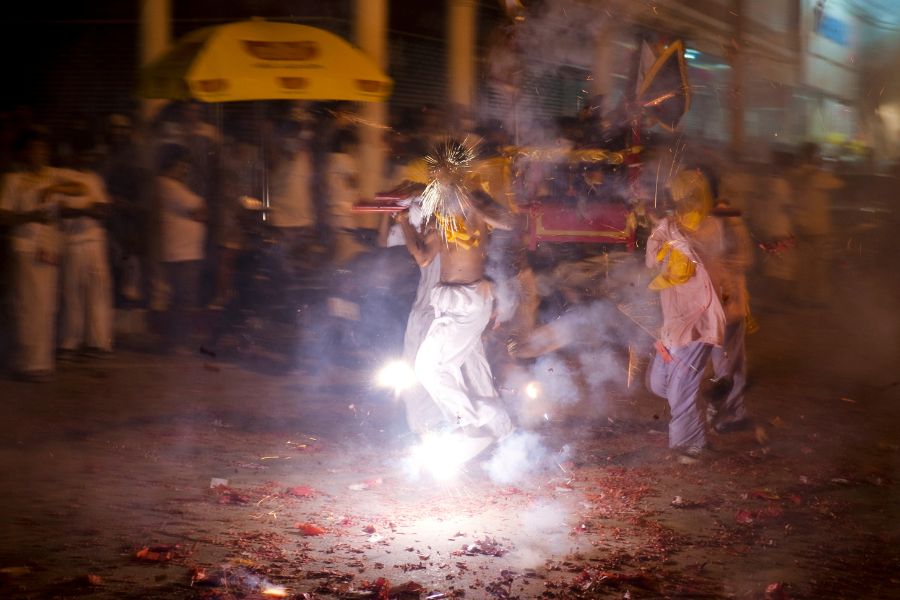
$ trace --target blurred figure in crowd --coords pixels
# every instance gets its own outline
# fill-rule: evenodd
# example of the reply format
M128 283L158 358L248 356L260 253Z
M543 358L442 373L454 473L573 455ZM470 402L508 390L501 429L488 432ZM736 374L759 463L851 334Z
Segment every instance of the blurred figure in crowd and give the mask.
M793 174L795 227L797 238L797 249L799 266L799 281L798 300L807 305L822 307L827 301L830 289L829 280L829 268L833 251L832 247L831 192L843 187L843 182L836 176L822 168L818 146L813 143L805 143L800 150L800 163Z
M0 194L0 210L4 222L12 228L11 235L14 272L13 276L14 302L17 331L18 352L15 367L19 376L26 380L41 381L49 379L55 369L54 356L58 302L58 285L60 253L60 240L58 203L61 196L85 194L85 186L66 177L60 170L49 167L50 151L49 136L41 129L27 129L20 134L14 147L22 162L21 169L5 176Z
M653 393L667 399L671 413L669 428L669 447L680 451L679 462L691 464L700 460L707 445L705 422L701 415L698 398L704 371L713 347L721 345L725 326L725 316L713 282L697 248L700 244L694 238L699 231L720 226L708 217L712 201L708 180L697 170L680 172L670 180L669 187L675 206L674 215L665 217L659 221L648 239L645 262L648 268L659 269L659 274L650 282L650 289L659 291L663 317L663 322L655 356L648 372L648 384ZM703 240L721 240L721 233L702 231ZM719 254L718 249L710 247L705 252Z
M169 348L178 352L184 352L193 330L193 317L199 301L199 286L205 246L207 213L206 201L189 189L187 184L191 173L190 149L176 144L166 144L159 149L157 186L161 215L161 257L171 292L167 341Z
M283 267L287 276L294 280L297 274L293 266L309 249L312 241L315 237L315 211L312 199L313 183L312 157L309 145L311 130L294 122L289 122L281 128L276 155L273 159L269 188L270 205L272 210L271 223L280 233L283 256Z
M209 308L218 309L226 307L235 295L235 275L238 256L245 246L245 234L242 220L244 208L242 203L245 197L258 199L261 189L261 170L258 147L240 136L236 136L226 141L223 154L224 167L222 192L219 205L215 215L218 233L216 243L218 247L215 271L215 294Z
M750 222L762 254L761 271L767 282L767 286L774 300L784 302L792 299L796 274L797 258L792 209L793 203L793 191L787 177L793 161L791 155L785 152L774 152L769 174L760 176L758 180L761 191L758 196L750 214Z
M85 191L81 194L62 197L60 211L62 219L63 246L62 263L62 307L60 357L68 357L83 348L96 357L112 352L113 340L112 284L110 272L106 230L103 221L108 214L109 202L102 179L96 172L97 150L89 137L79 136L72 143L72 170L61 171L65 177L83 185Z
M749 295L746 283L746 273L753 262L753 248L749 233L743 221L741 212L730 205L729 199L719 196L717 178L710 172L702 169L711 185L711 194L716 203L709 217L691 238L716 290L725 316L725 327L722 345L712 347L711 360L713 368L713 392L707 407L707 419L715 431L722 433L739 429L749 425L748 414L743 401L747 382L747 363L745 340L751 321Z
M107 120L105 135L105 156L100 168L111 204L108 225L114 278L116 283L116 291L120 299L133 303L144 301L149 288L151 252L150 243L153 233L151 214L152 197L152 178L135 140L132 120L125 114L111 114Z
M336 132L333 148L327 158L327 181L329 204L329 225L335 232L335 259L339 264L350 258L362 249L355 239L351 230L357 226L352 210L353 204L359 200L359 172L357 158L357 137L354 131L347 126Z

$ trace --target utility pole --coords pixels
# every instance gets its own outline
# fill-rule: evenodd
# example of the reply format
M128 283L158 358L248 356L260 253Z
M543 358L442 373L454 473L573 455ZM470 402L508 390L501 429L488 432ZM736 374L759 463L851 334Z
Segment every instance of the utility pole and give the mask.
M165 52L171 43L171 5L170 0L140 0L140 67L144 67ZM147 124L166 101L145 99L142 103L141 110L141 120Z
M744 34L744 12L745 0L731 0L733 27L733 36L727 50L731 65L730 124L730 147L734 156L739 156L743 153L745 134L744 121L745 99L744 89L745 71Z
M470 118L475 94L475 57L477 14L477 3L473 0L448 0L447 7L448 67L449 77L448 91L451 103L451 110L457 117Z
M383 128L387 126L387 102L363 102L360 111L365 122L359 129L359 154L360 172L359 191L362 198L372 198L382 187L384 170L387 157L383 132ZM354 23L356 44L386 73L389 60L388 47L388 0L356 0ZM374 226L376 219L365 214L357 220L362 224Z

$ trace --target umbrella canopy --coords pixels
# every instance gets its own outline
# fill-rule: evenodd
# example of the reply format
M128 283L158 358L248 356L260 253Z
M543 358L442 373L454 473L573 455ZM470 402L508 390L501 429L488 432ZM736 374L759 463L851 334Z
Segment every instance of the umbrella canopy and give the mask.
M182 38L165 54L142 70L139 93L142 97L213 102L264 100L322 100L383 101L391 92L392 82L367 55L340 37L322 29L297 24L251 20L204 28L193 32Z

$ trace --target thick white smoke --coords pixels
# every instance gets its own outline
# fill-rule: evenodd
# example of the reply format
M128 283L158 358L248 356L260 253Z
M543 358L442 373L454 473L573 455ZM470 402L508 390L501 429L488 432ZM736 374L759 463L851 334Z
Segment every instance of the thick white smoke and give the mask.
M537 433L526 431L519 431L502 440L488 461L482 465L494 482L503 485L519 483L536 474L554 467L561 458L561 454L552 452L546 447Z

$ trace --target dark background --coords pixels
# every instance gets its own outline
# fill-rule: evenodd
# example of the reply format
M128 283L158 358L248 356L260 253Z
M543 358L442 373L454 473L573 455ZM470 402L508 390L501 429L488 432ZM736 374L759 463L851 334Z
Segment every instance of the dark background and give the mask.
M100 115L111 112L133 110L138 106L134 93L140 56L139 1L75 0L50 7L43 3L21 2L5 5L2 20L4 32L0 39L0 70L5 76L0 108L6 112L24 104L32 107L39 118L53 123L75 115ZM245 19L255 16L276 20L292 20L331 30L353 42L353 0L294 1L274 0L193 0L189 2L172 2L173 40L196 28ZM410 52L411 45L422 43L439 56L443 53L446 1L418 2L411 0L391 0L389 9L392 73L402 91L405 77L398 52ZM479 32L482 37L504 17L496 2L481 2Z

